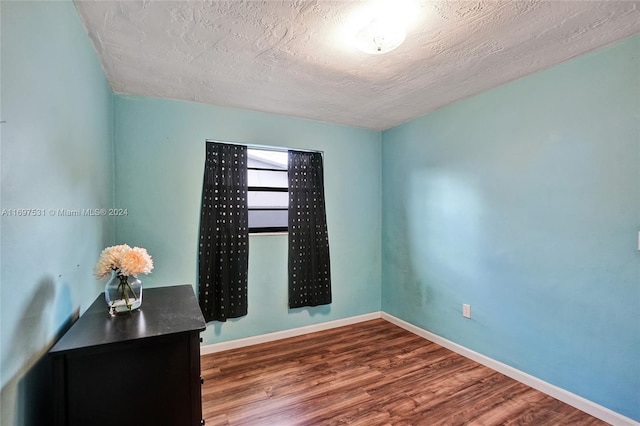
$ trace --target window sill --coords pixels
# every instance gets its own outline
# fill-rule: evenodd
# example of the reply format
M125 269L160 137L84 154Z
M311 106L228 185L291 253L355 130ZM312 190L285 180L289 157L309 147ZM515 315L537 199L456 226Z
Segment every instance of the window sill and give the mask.
M276 232L260 233L249 233L250 238L251 237L268 236L273 236L288 235L288 231L284 231L280 232Z

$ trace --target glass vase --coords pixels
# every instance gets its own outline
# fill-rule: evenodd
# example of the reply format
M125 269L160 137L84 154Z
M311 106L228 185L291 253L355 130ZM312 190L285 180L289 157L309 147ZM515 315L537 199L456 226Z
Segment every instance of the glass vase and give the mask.
M128 276L120 274L113 270L111 276L105 285L105 299L109 309L109 313L113 315L120 313L130 312L139 308L142 302L142 281L135 276L131 275Z

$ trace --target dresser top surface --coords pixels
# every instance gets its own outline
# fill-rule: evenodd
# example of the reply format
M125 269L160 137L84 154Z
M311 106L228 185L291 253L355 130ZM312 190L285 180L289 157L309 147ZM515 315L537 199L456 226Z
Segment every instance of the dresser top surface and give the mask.
M143 302L139 309L130 313L119 314L114 316L109 315L103 292L87 310L71 327L49 352L53 354L68 351L102 345L187 332L201 332L207 327L191 285L180 285L176 286L143 289Z

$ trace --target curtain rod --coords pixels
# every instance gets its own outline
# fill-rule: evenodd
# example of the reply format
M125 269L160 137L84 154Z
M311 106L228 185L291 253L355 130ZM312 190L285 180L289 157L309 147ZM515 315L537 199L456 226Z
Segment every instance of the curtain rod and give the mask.
M271 151L286 151L290 150L302 152L310 152L319 153L324 155L324 151L320 150L303 149L283 147L267 145L252 144L246 143L226 141L209 139L205 139L205 143L212 142L217 143L221 143L225 144L246 146L248 148L264 150Z

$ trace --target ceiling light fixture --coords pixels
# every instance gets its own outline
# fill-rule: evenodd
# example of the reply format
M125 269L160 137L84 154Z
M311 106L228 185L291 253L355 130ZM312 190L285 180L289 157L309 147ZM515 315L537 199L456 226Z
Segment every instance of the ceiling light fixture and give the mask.
M356 47L363 52L371 54L381 54L389 52L395 49L404 42L406 35L405 31L401 26L396 23L379 20L374 20L358 31L355 37Z

